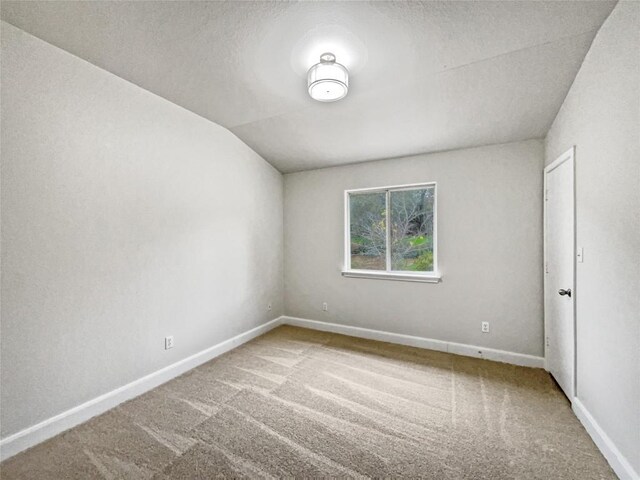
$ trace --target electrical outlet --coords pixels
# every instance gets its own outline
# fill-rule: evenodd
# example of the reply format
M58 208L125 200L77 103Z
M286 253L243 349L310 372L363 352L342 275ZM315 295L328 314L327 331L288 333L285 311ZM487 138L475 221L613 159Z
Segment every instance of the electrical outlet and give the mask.
M322 306L322 310L326 312L328 311L328 306L327 302L323 302Z
M174 347L174 337L172 336L169 336L165 337L165 351Z
M272 310L272 304L270 301L267 306L267 310L270 311Z
M489 333L490 331L490 329L489 322L482 322L481 327L482 332L485 333Z

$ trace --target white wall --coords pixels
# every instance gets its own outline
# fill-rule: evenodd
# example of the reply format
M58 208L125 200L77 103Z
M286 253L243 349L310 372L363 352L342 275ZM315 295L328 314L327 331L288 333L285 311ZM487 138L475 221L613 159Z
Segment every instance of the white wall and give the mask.
M546 162L550 163L571 145L576 145L576 197L577 245L584 248L584 263L577 263L576 301L577 323L577 397L639 474L640 471L640 3L623 1L618 4L599 32L548 134L546 145Z
M16 432L282 314L282 175L225 129L2 22L2 280L1 371L2 437ZM175 348L165 352L163 345L165 335L175 335ZM274 306L270 313L265 307L270 300Z
M542 268L542 193L543 143L537 139L530 141L418 156L285 175L285 311L292 316L481 346L539 356L543 355ZM344 190L349 189L423 182L438 182L438 262L443 278L441 284L431 284L342 277L343 253ZM481 321L491 321L491 334L481 334ZM329 312L321 312L324 301L329 303Z

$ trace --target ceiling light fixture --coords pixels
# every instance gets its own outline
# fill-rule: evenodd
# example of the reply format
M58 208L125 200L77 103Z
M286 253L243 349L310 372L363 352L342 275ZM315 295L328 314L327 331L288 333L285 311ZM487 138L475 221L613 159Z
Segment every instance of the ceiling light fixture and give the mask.
M339 100L345 97L348 91L348 71L344 66L336 62L336 58L334 54L330 53L325 53L320 56L320 63L313 65L308 72L308 91L310 96L317 101L326 102L330 102Z

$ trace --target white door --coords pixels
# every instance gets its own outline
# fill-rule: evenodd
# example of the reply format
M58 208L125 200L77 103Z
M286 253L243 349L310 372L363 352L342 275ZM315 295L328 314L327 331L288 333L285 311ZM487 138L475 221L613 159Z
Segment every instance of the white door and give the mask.
M555 379L570 400L574 398L575 380L575 324L574 307L575 303L574 266L575 251L574 228L574 147L545 168L545 219L544 223L545 257L544 293L545 301L545 356L547 369Z

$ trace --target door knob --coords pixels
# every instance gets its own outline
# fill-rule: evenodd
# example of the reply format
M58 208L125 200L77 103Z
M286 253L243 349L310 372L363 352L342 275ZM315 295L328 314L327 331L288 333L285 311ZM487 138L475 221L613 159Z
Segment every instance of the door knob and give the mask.
M566 296L564 295L571 297L572 293L571 289L561 289L557 292L562 296Z

